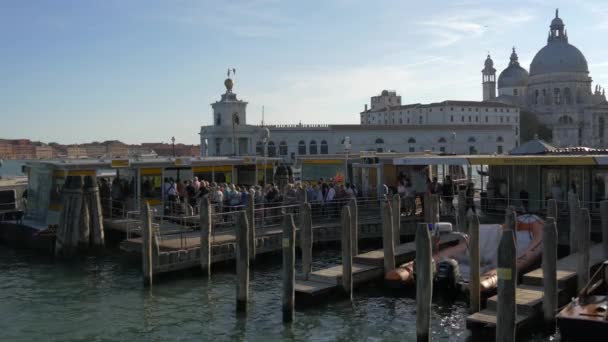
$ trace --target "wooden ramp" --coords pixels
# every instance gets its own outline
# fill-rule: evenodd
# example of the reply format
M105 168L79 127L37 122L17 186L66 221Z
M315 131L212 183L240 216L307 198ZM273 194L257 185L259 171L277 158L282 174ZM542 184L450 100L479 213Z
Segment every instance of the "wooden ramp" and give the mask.
M322 297L339 289L342 281L342 264L315 271L310 273L308 280L296 280L295 287L296 298L303 298L312 299ZM384 254L382 249L379 249L358 255L353 258L353 287L378 279L382 279L385 273L383 268L384 262ZM400 265L415 259L415 242L406 243L398 245L395 252L396 264ZM439 244L440 249L457 244L460 238L460 234L446 234L441 237Z
M534 322L537 318L542 317L542 302L544 294L543 289L543 277L542 268L538 268L524 275L522 283L516 289L516 300L517 310L516 325L518 329ZM577 254L573 254L558 260L557 265L558 299L558 307L565 306L572 296L576 296L576 284ZM486 328L495 329L496 325L497 307L497 295L488 299L486 309L474 314L468 316L466 326L470 329L482 329ZM590 252L590 268L595 267L604 261L602 247L599 243L591 247Z

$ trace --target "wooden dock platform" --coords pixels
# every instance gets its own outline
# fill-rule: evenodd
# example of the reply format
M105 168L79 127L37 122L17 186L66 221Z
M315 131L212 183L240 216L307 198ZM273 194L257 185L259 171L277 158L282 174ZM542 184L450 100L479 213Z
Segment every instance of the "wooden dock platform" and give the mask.
M542 303L544 294L543 289L543 275L542 268L538 268L523 275L522 282L516 289L516 298L517 312L516 323L517 329L523 328L532 324L542 317ZM571 297L576 296L577 260L577 254L572 254L558 260L557 265L558 301L558 307L567 304ZM489 298L485 309L477 313L468 316L466 325L468 329L474 330L481 329L495 329L496 325L497 307L497 295ZM590 268L596 267L604 261L602 247L599 243L590 247Z
M339 289L342 281L342 265L335 265L323 269L311 272L308 280L296 280L295 287L296 299L315 300ZM384 254L382 249L380 249L356 255L353 259L353 286L355 287L371 281L382 279L384 275ZM414 259L416 254L414 242L408 242L397 246L395 253L396 264L400 265ZM441 237L439 245L440 249L457 244L460 238L459 234L449 233Z

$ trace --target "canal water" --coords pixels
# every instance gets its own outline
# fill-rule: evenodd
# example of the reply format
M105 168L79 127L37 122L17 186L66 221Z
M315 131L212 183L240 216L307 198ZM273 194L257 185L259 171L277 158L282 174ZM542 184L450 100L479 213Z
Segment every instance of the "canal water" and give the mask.
M356 290L353 302L341 301L297 311L293 325L282 324L280 256L266 258L265 262L254 267L251 274L250 293L251 299L247 317L237 317L235 313L235 275L230 266L215 272L209 282L201 275L184 274L168 279L150 289L143 288L139 261L128 259L117 251L100 256L83 257L77 261L57 261L0 245L0 341L188 341L230 341L234 340L263 341L287 340L292 341L415 341L415 298L399 294L388 295L380 289L372 286ZM433 341L464 341L468 335L465 325L466 304L457 302L449 304L433 304L432 327ZM315 253L316 268L339 260L339 251L333 249Z

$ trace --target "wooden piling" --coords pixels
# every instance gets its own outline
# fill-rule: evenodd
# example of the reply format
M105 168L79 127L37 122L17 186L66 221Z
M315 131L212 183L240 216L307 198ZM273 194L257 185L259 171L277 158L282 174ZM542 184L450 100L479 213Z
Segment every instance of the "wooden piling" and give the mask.
M503 230L499 246L497 262L498 288L498 294L496 336L496 341L503 342L515 342L516 328L515 322L517 309L515 300L517 276L516 263L516 252L515 227L516 219L515 212L512 207L508 207L505 219L507 227Z
M99 188L95 177L90 176L86 176L84 182L83 194L85 202L87 203L90 219L90 244L94 246L104 246L105 242L105 235L103 221L103 213L100 196Z
M152 237L153 233L152 228L152 217L149 204L146 202L144 202L141 209L142 215L141 214L142 220L141 224L142 236L142 262L143 280L144 286L151 286L153 282L153 269L152 246Z
M304 279L307 280L309 275L312 270L312 254L313 236L312 227L311 204L306 202L301 206L300 217L301 221L300 240L302 255L302 271Z
M348 205L350 210L351 218L350 223L351 221L351 248L353 257L359 254L358 239L359 224L358 223L358 206L355 198L350 198Z
M431 197L429 192L427 191L426 190L423 196L423 212L424 222L431 222L431 205L430 201L431 201L430 197Z
M256 243L255 220L254 216L255 214L254 208L255 208L255 190L250 190L246 200L246 208L247 218L249 226L249 235L248 239L249 243L249 257L251 261L254 261L256 256Z
M237 312L245 312L247 308L247 304L249 296L248 288L249 284L249 226L247 220L247 215L245 211L240 211L236 213L237 219L236 263L237 287Z
M555 333L555 316L557 309L557 258L558 236L555 220L553 217L546 218L543 230L543 252L542 257L543 287L544 292L543 301L543 307L544 325L545 331L549 334Z
M283 315L283 322L289 322L293 321L294 314L295 278L295 248L296 228L292 214L284 216L283 227L282 247L283 255L283 303L282 307Z
M469 284L470 302L469 310L470 314L473 314L480 311L480 256L479 233L479 221L477 215L470 215L468 218L469 246L470 274Z
M579 210L577 217L578 221L576 233L577 235L577 248L578 246L577 255L577 291L581 291L585 287L589 280L589 270L590 256L589 252L590 244L590 218L588 208L583 208Z
M395 194L392 198L391 202L392 220L392 227L394 238L393 237L394 245L394 251L400 243L401 234L400 233L401 209L401 199L399 195Z
M576 230L577 222L577 216L579 212L580 208L580 203L577 195L572 193L568 193L568 203L570 224L569 235L569 240L570 254L574 254L578 251L577 238L577 228Z
M352 226L351 222L352 218L349 206L343 206L341 215L342 233L341 245L342 253L342 286L349 299L352 300L353 285L352 272L352 265L353 261L352 250L352 241L351 230Z
M211 248L212 212L210 201L208 197L204 197L200 204L199 211L200 223L201 227L200 248L200 259L201 269L207 274L207 278L211 276Z
M415 269L416 275L416 327L417 341L431 341L430 327L433 280L431 239L430 234L427 224L418 224L415 237L416 255Z
M606 201L601 201L600 206L601 225L602 233L602 242L604 254L604 258L608 260L608 201L604 200Z
M392 218L392 212L390 203L388 201L384 201L383 200L381 210L382 219L383 235L384 266L385 273L394 269L395 269L395 259L394 238Z
M458 231L462 232L466 232L466 197L465 190L461 188L458 192L458 197L457 220L457 227Z

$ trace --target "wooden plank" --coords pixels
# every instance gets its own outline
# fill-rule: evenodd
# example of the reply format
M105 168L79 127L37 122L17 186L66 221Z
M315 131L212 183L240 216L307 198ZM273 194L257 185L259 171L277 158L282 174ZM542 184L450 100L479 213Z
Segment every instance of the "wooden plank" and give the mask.
M307 280L296 280L295 287L295 292L297 293L304 294L310 296L317 296L321 295L326 294L334 290L337 286L330 284L326 283Z
M489 327L496 328L496 312L488 309L485 309L481 311L471 315L467 317L466 325L468 329L475 328L485 327ZM528 316L518 314L515 321L516 327L518 327L527 321Z
M563 289L572 285L572 282L576 283L577 261L577 254L571 254L564 258L558 260L557 265L557 276L558 288ZM527 285L542 286L543 282L543 275L542 268L538 268L523 275L523 283ZM589 249L590 257L590 266L593 267L604 261L602 250L602 246L599 244L595 244Z
M540 311L542 307L542 301L544 293L541 287L518 287L515 294L516 296L517 313L524 316L531 315L535 313ZM497 294L487 299L487 309L496 311L497 305Z
M352 267L353 275L353 284L369 281L376 278L382 277L384 271L379 267L368 265L353 263ZM335 285L341 284L342 280L342 265L338 265L327 268L310 273L309 278L312 281L322 282Z

